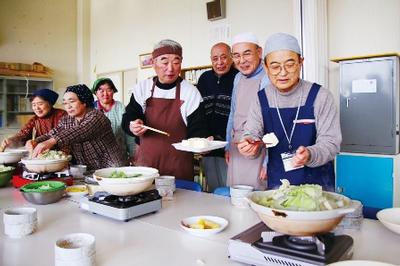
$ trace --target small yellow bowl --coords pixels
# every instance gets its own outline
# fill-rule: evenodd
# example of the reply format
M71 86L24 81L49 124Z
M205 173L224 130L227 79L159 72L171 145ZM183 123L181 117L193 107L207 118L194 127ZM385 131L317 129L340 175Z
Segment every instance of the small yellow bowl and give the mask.
M67 196L68 195L72 197L83 196L84 196L88 194L88 189L86 185L74 185L72 186L68 186L66 189Z

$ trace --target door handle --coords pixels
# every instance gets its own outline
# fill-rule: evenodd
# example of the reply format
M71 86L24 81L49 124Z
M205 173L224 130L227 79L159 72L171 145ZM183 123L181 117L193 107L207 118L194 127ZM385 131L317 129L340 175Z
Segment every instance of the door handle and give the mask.
M349 108L349 104L350 98L346 98L346 108Z

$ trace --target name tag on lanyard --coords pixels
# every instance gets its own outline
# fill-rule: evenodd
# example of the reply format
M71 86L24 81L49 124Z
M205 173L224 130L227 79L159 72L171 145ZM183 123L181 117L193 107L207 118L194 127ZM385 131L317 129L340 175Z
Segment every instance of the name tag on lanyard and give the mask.
M281 156L285 172L287 172L301 168L305 167L303 165L295 167L293 166L294 164L293 160L295 155L295 152L292 153L288 152L284 152L286 153L281 153Z

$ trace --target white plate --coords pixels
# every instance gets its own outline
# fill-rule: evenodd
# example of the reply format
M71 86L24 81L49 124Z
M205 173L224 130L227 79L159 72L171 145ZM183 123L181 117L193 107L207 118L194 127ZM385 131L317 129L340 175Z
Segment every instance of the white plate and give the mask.
M180 225L183 229L191 234L198 236L207 236L218 233L225 229L228 225L228 221L225 219L220 217L214 216L207 216L204 215L200 216L196 216L188 217L182 220L180 224ZM200 219L205 219L211 221L220 225L220 227L219 228L211 229L196 229L190 228L184 225L196 224L199 220Z
M386 209L380 210L376 215L379 221L385 226L392 231L398 234L400 234L400 208L388 208Z
M346 261L335 262L337 263L328 264L328 266L394 266L396 265L380 262L375 261L359 260L344 260Z
M199 148L190 147L182 145L182 143L183 142L171 144L175 147L175 149L183 151L198 153L201 153L210 151L222 148L226 146L228 142L224 141L209 141L209 147Z

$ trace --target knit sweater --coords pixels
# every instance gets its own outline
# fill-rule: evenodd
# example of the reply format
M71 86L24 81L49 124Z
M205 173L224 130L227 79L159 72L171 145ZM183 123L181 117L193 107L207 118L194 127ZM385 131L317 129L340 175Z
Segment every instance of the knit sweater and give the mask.
M212 70L204 72L200 77L197 86L203 98L206 121L209 134L213 136L215 140L226 140L226 129L230 111L232 90L234 78L238 71L233 67L226 74L219 76ZM213 156L224 157L224 149L220 149L215 151L210 152L207 156Z

